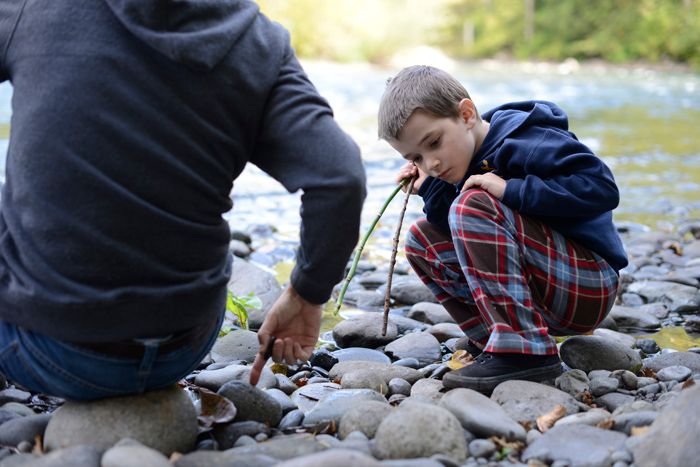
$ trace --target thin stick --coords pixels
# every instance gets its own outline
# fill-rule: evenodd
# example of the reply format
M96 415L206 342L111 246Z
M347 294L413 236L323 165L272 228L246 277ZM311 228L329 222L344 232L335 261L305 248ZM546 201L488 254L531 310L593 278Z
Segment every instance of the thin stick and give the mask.
M393 191L384 204L374 219L357 248L352 265L346 277L339 293L334 314L337 315L341 307L346 292L350 282L354 276L364 247L370 236L387 207L401 189L407 183L407 179L404 179Z
M410 179L410 182L406 194L395 232L393 243L392 253L390 262L384 305L382 336L386 336L388 324L390 300L391 298L391 289L394 269L402 225L409 198L412 192L416 177Z

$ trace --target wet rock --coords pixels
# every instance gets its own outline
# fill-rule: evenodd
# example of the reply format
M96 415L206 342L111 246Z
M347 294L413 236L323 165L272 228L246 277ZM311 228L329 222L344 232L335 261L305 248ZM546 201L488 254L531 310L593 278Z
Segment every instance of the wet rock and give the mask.
M579 407L575 399L567 393L546 385L528 381L511 380L500 384L494 389L491 399L500 405L509 417L518 422L535 422L536 418L553 410L557 404L564 407L567 415L579 412Z
M492 436L502 437L511 440L525 440L526 434L524 428L510 417L499 404L479 393L470 389L458 388L447 392L442 398L439 405L456 416L462 427L477 436L484 438Z
M324 467L331 466L358 467L382 467L381 463L369 455L350 449L335 448L320 452L299 457L277 464L277 467Z
M440 344L434 336L428 333L414 333L408 334L386 345L385 349L385 353L396 358L415 358L423 365L427 365L441 359L441 355Z
M412 384L423 377L420 372L414 369L406 367L374 362L342 361L333 367L329 373L330 379L342 379L343 375L348 372L363 369L374 371L378 374L382 375L387 383L394 378L402 378Z
M197 425L197 413L188 395L176 385L165 389L150 391L140 395L118 397L90 402L67 402L54 413L46 429L44 445L50 450L83 444L91 445L102 451L107 449L123 438L128 437L168 455L174 452L189 452L195 445L198 430Z
M412 306L406 317L429 324L448 323L456 323L452 317L443 306L437 303L425 302L419 302Z
M636 351L624 345L612 340L597 336L573 336L563 342L560 348L560 354L563 361L570 367L588 372L598 369L614 370L619 369L626 369L634 372L641 367L641 358Z
M317 366L329 371L335 364L339 362L339 359L326 349L320 348L322 349L315 350L309 361L312 366Z
M262 306L260 310L249 310L249 325L251 329L258 329L262 323L267 313L272 305L283 292L275 275L249 262L234 256L232 275L227 287L235 294L240 296L244 296L251 292L262 301Z
M34 442L35 436L43 436L47 426L52 416L49 414L36 414L30 416L15 418L5 422L0 427L0 446L10 446L15 447L23 441L27 441Z
M225 384L231 381L248 382L250 378L251 366L235 364L218 369L202 371L195 376L195 384L213 391L217 391ZM277 383L276 377L268 367L264 367L261 373L260 380L256 386L262 389L276 387Z
M374 348L388 344L397 338L398 334L398 328L390 316L386 335L382 335L382 316L375 314L364 314L350 319L344 320L334 326L332 333L334 341L341 347L361 347Z
M614 451L624 450L626 437L624 434L580 424L566 424L555 426L546 432L543 436L536 440L523 452L522 459L527 462L535 459L549 464L558 461L566 461L570 467L583 467L612 465L611 455Z
M222 396L233 402L237 410L235 421L244 421L251 420L260 422L272 426L277 426L283 415L282 406L275 398L266 392L246 382L236 381L230 381L222 386L217 393Z
M319 401L317 405L305 415L304 421L304 425L309 426L313 426L324 421L333 421L337 425L344 414L349 410L355 406L366 401L376 401L387 404L386 399L378 392L367 389L342 389L334 393L329 394Z
M394 409L388 404L384 402L374 401L362 401L355 406L350 408L340 419L338 430L339 439L344 439L351 433L355 431L360 431L368 438L374 438L376 431L378 427L385 417L389 415Z
M375 444L374 455L380 459L397 459L423 457L429 457L435 454L444 454L460 463L465 460L467 453L467 446L462 427L457 419L448 411L443 408L432 405L413 402L404 402L400 407L385 418L379 426L375 435Z
M338 359L338 362L351 361L367 361L383 363L391 363L391 359L382 352L372 349L360 347L351 347L347 348L341 349L332 352L332 356Z
M259 343L257 334L251 331L240 329L230 331L226 336L218 338L211 351L211 355L214 362L226 362L236 360L241 360L252 364L259 349Z
M649 302L657 302L662 303L668 306L670 312L678 312L676 313L691 312L700 309L700 295L697 293L698 289L694 287L671 282L653 281L643 281L631 283L628 287L628 291L636 293L642 296Z
M649 431L633 449L635 464L639 467L654 467L662 465L695 465L700 457L700 445L697 441L700 437L700 424L697 417L689 414L696 414L698 401L700 397L700 386L696 385L684 391L656 418Z
M652 357L644 360L644 366L657 373L664 368L676 365L684 366L690 369L694 373L700 372L700 354L689 352L673 352Z

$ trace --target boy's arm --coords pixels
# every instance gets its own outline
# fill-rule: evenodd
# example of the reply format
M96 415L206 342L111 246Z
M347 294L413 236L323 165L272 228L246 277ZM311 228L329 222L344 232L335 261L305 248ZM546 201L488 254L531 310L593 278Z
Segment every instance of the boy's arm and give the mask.
M537 136L540 142L532 149L528 149L526 153L522 148L533 148L517 139L523 138L527 140L534 135L526 133L518 137L507 140L500 151L511 152L506 165L507 181L503 202L510 207L524 214L543 216L589 217L613 210L619 203L619 192L611 171L589 148L568 134L557 130L540 130Z
M17 23L24 7L25 1L0 1L0 82L6 81L9 77L9 71L7 68L7 52Z

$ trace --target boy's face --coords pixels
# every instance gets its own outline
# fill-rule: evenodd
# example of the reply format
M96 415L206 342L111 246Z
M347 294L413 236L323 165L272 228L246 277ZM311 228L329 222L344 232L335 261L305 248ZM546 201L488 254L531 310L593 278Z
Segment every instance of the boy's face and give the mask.
M398 139L390 140L389 144L395 149L407 160L412 162L423 172L433 177L441 179L452 184L459 183L466 173L479 143L476 129L479 122L476 111L471 100L465 99L459 103L460 115L456 118L439 117L422 110L417 110L409 117L400 134Z

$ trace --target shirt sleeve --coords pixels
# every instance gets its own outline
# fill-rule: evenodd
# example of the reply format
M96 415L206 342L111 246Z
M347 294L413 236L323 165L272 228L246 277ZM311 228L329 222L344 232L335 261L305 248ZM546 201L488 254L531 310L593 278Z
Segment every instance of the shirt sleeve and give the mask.
M0 83L9 79L9 73L7 61L7 56L8 50L15 28L25 4L26 0L19 1L15 0L0 0Z
M291 282L296 291L307 300L314 303L323 303L329 299L333 286L340 281L349 257L358 239L361 209L366 193L365 173L358 148L351 138L340 129L327 102L322 98L309 80L290 48L283 61L277 81L270 94L252 162L281 183L290 193L302 189L300 241L296 264L292 272Z

